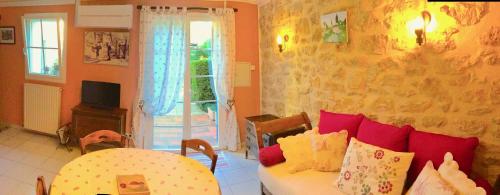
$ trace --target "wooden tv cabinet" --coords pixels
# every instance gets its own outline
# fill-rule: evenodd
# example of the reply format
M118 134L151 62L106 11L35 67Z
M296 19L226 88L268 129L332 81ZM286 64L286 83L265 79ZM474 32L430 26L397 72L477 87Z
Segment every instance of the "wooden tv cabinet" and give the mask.
M80 104L72 109L72 132L74 140L78 143L79 139L89 134L98 130L112 130L117 132L121 134L125 133L126 121L126 117L127 109L120 108L110 109L104 109L92 107Z

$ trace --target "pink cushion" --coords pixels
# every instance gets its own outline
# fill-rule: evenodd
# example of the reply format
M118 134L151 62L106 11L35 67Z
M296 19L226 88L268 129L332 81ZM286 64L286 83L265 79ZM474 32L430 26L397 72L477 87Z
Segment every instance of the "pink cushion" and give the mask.
M474 155L474 149L478 146L479 142L478 138L474 137L468 138L462 138L418 131L410 131L408 150L415 153L414 159L410 168L408 178L411 183L414 181L428 160L432 161L434 166L437 167L443 162L443 157L446 152L452 152L454 159L459 165L459 169L469 176L471 172Z
M493 188L486 179L477 177L474 181L475 182L477 187L481 187L485 190L487 195L493 195Z
M279 144L275 144L275 145L267 147L261 148L259 151L259 161L260 161L262 165L266 166L266 167L275 165L285 161L284 154L283 156L283 152L280 148L280 146Z
M354 115L349 114L333 113L322 110L320 112L320 117L318 126L320 134L325 134L333 132L338 132L344 129L348 131L348 143L350 138L356 136L358 128L360 124L364 117L362 114Z
M413 129L411 126L407 125L400 128L398 127L373 121L365 117L359 126L357 135L357 139L363 142L384 148L395 151L402 152L408 151L407 150L409 132Z

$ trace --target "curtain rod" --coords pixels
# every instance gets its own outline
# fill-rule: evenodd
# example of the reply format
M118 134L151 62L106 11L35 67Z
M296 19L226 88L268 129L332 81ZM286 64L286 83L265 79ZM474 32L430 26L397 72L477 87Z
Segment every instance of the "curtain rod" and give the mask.
M207 10L208 12L209 8L203 7L202 7L188 7L187 10ZM138 5L137 8L138 9L142 9L143 6L142 5ZM151 9L157 9L157 6L150 6ZM238 9L236 8L231 8L235 11L233 12L238 12ZM166 9L167 9L171 8L168 6L163 7ZM181 7L177 8L180 9L184 9Z

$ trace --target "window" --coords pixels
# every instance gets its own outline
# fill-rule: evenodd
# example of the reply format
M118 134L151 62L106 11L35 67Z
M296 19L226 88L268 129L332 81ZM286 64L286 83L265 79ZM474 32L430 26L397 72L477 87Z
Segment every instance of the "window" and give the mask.
M27 14L23 16L23 21L25 46L24 50L26 67L26 78L31 79L65 83L66 63L65 62L66 50L66 24L67 14L65 13L46 13L44 14Z

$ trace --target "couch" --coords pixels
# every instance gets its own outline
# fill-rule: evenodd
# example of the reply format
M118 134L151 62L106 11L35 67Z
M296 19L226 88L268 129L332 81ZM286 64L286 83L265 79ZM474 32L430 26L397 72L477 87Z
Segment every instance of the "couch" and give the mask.
M334 113L330 113L322 110L320 116L320 121L318 125L320 134L328 133L327 129L338 131L345 128L349 133L349 137L355 137L358 139L363 139L369 143L381 147L397 151L411 152L415 152L416 154L411 167L408 173L407 184L408 188L420 171L422 167L421 163L430 160L437 166L442 162L443 153L450 151L465 160L458 160L460 165L460 169L470 176L471 174L471 167L474 150L478 143L477 138L460 138L417 131L412 126L397 127L372 121L361 114L354 115ZM323 172L312 170L312 169L295 173L289 173L286 169L282 152L279 148L279 145L270 146L261 149L259 158L261 162L258 168L258 174L261 184L262 194L273 195L336 194L342 194L333 183L338 176L340 172ZM488 195L494 194L491 185L484 179L477 177L474 180L477 186L484 188ZM436 150L441 159L436 159L432 156L425 154L417 155L418 150ZM390 141L386 140L384 133L392 135L396 137ZM438 149L433 149L433 142L444 143L444 146L437 144ZM460 145L469 145L471 146L455 147L457 143L465 143ZM431 137L428 143L422 142L427 137ZM376 133L365 130L368 129L376 129ZM445 144L450 144L449 148ZM471 150L469 151L459 151L461 150ZM407 133L400 133L407 131Z

